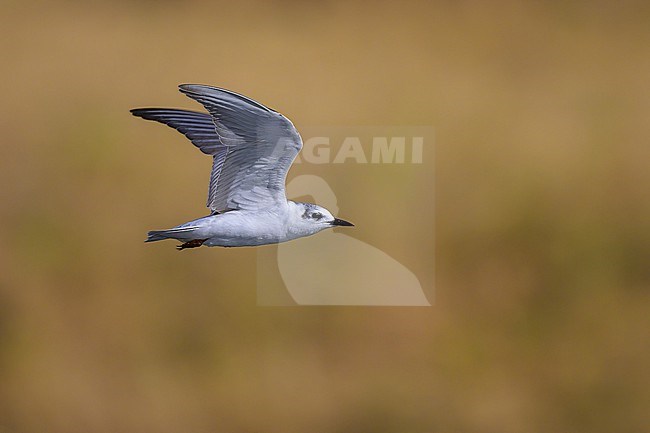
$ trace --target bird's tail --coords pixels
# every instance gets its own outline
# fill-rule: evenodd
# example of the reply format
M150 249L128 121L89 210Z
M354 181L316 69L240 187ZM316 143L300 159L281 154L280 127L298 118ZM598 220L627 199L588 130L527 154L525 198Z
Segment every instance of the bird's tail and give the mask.
M151 231L148 232L146 242L153 242L162 240L167 239L176 239L181 240L190 239L192 235L188 236L189 234L197 229L197 227L179 227L165 230Z

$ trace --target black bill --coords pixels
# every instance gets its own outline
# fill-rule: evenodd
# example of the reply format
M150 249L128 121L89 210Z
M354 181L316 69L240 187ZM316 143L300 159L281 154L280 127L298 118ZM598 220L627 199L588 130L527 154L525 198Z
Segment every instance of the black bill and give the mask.
M353 226L355 225L347 221L341 219L335 218L330 224L334 226Z

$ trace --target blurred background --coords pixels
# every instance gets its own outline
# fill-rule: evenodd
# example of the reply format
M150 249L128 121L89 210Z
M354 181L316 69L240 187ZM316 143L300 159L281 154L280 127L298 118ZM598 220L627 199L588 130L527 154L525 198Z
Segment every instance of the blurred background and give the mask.
M0 432L495 432L649 432L650 224L650 122L650 8L647 2L296 2L66 1L26 2L3 0L0 18L0 87ZM391 183L390 177L351 163L330 181L342 215L358 224L349 234L381 248L416 270L422 281L436 286L432 308L256 307L255 249L202 249L178 253L171 242L144 245L144 233L202 216L210 162L174 131L129 116L128 109L141 106L200 108L175 90L183 81L211 84L239 91L285 113L300 130L301 125L433 125L436 132L435 169L416 172L409 183ZM381 200L381 190L396 190L395 201ZM312 172L314 167L304 164L289 175Z

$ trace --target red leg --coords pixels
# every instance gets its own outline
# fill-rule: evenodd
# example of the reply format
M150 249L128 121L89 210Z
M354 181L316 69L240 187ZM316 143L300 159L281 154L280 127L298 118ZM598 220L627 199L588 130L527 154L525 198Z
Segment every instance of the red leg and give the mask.
M187 248L196 248L202 246L202 244L208 239L194 239L177 246L176 248L180 251Z

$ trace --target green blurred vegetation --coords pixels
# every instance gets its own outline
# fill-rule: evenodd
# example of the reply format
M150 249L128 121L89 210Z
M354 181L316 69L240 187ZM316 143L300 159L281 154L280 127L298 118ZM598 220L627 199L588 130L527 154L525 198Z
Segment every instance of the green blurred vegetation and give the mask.
M2 2L0 83L0 428L1 432L517 432L649 432L650 348L650 199L650 122L650 8L646 2L450 2L428 3L366 2ZM435 251L435 306L431 308L260 308L255 305L254 249L202 249L179 255L170 244L143 245L144 233L205 214L203 202L210 162L173 131L129 117L128 108L151 105L198 108L174 89L181 82L208 83L240 91L286 113L300 129L301 125L432 125L436 128L435 171L419 172L399 203L382 200L382 189L395 188L390 179L351 164L334 185L343 215L358 224L352 235L395 254L432 284ZM435 203L420 203L435 184ZM419 218L423 208L435 213L435 222Z

